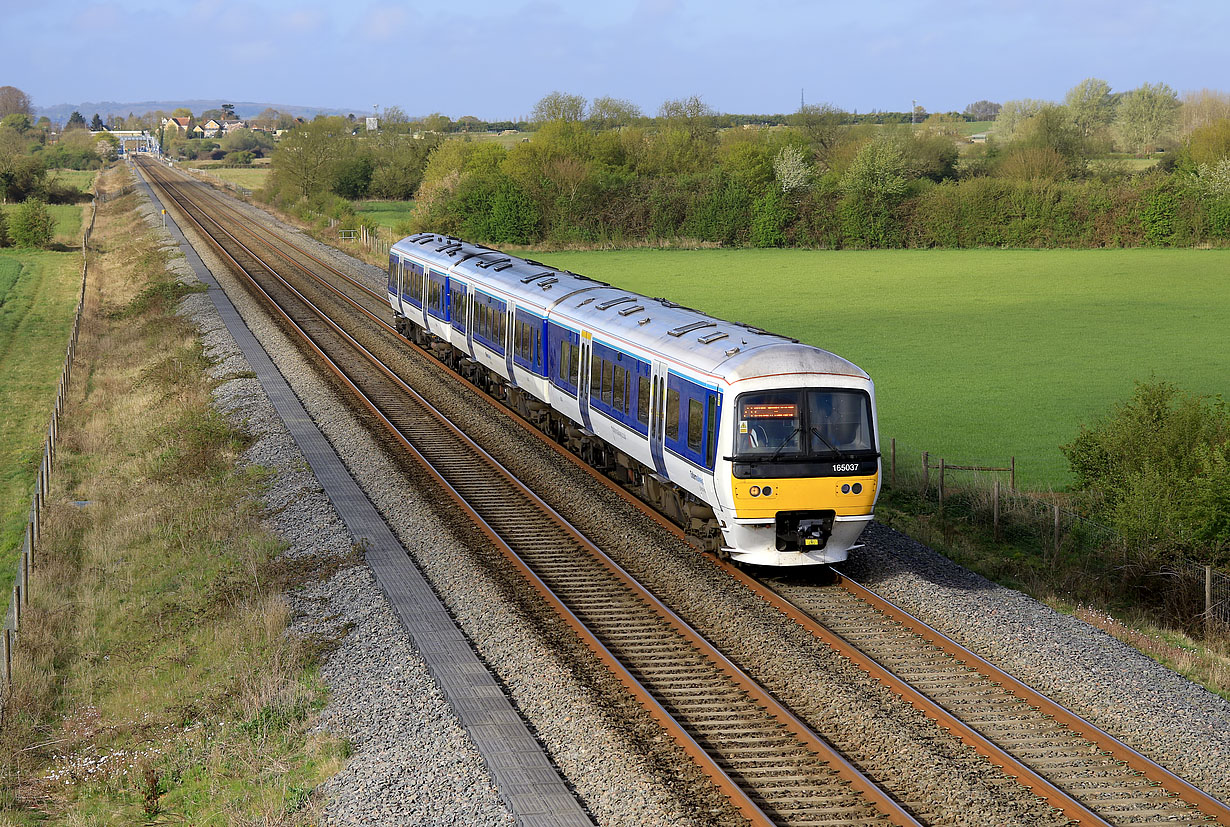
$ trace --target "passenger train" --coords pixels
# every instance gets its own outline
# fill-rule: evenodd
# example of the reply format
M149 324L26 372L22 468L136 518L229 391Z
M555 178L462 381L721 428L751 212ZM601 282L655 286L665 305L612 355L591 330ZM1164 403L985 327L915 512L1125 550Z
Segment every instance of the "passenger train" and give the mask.
M388 295L397 329L509 404L532 423L632 490L681 526L697 545L744 564L771 566L827 564L844 561L872 516L882 478L873 383L862 369L833 353L742 324L723 321L660 298L649 298L578 275L445 236L423 233L404 238L389 250Z

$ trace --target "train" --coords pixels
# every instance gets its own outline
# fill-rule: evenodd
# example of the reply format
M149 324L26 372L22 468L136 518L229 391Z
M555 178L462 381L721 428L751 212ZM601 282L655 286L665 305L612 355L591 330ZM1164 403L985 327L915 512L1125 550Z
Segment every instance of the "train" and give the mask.
M389 251L388 296L396 329L517 411L520 415L682 527L692 544L740 564L779 567L834 564L846 559L872 518L882 479L874 385L866 371L834 353L745 324L721 320L663 298L651 298L580 275L445 235L423 232L399 240Z

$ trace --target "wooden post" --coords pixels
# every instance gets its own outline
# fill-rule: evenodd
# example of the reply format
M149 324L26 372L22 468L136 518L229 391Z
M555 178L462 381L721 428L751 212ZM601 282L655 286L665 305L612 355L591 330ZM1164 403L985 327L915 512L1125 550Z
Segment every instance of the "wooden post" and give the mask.
M1060 542L1060 510L1057 504L1053 506L1054 526L1054 536L1053 538L1055 553L1058 557Z
M939 501L939 510L941 514L943 510L945 489L945 482L946 462L944 458L941 458L939 464L939 485L938 489Z
M993 521L994 539L999 542L1000 536L999 516L1000 514L1000 483L997 477L994 482L993 487Z
M12 631L4 627L2 637L3 677L6 689L11 689L12 679Z
M1213 623L1212 608L1212 565L1205 565L1205 625L1206 637L1211 635Z
M929 490L929 452L925 451L922 454L923 486L923 493L926 494Z
M1013 455L1010 459L1010 487L1012 491L1016 491L1015 482L1015 458Z
M12 596L12 603L14 610L14 632L20 628L21 608L21 597L19 584L15 583L13 587Z
M29 589L29 559L28 554L23 554L20 561L20 573L22 584L22 588L23 600L27 606L29 601L28 595Z
M35 552L34 535L34 528L32 523L28 523L26 533L26 542L30 557L31 562L33 565Z
M896 486L896 451L895 436L891 441L891 474L892 484L895 489Z

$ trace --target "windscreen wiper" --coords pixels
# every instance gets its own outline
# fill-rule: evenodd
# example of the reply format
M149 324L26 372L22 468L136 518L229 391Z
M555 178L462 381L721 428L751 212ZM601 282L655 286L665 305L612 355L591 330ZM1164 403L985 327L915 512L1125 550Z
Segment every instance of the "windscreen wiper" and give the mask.
M794 436L800 432L801 428L797 425L786 438L782 441L774 452L767 461L772 462L776 461L782 451Z
M810 430L812 434L819 438L825 445L839 457L839 459L846 460L847 458L843 451L837 448L817 430L816 426L812 426Z

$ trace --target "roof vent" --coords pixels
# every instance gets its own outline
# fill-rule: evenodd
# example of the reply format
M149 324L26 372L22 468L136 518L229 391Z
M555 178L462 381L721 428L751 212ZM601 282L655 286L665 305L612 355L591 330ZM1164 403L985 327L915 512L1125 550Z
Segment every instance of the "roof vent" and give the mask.
M704 344L709 344L728 337L727 332L718 332L710 333L697 339L698 342Z
M545 290L549 290L553 284L558 282L557 278L552 277L538 282L538 286Z
M586 298L577 305L577 307L584 306L594 301L595 297L591 296Z
M600 304L596 305L596 309L601 310L606 310L614 306L624 303L635 301L634 297L628 296L618 298L609 300Z
M552 271L548 271L528 276L519 280L523 284L527 284L536 280L547 277L552 275Z
M724 351L725 356L729 357L734 355L740 352L741 348L737 346Z
M619 311L618 312L619 315L625 317L644 310L645 309L643 305L636 305Z
M715 327L717 323L713 322L697 321L668 331L668 335L675 337L680 337L687 333L700 329L708 327Z
M638 325L642 326L649 323L651 321L651 317L647 317L638 321Z
M488 261L478 262L477 266L484 269L497 265L507 263L512 260L508 257L504 257ZM480 255L486 255L489 253L484 253Z

